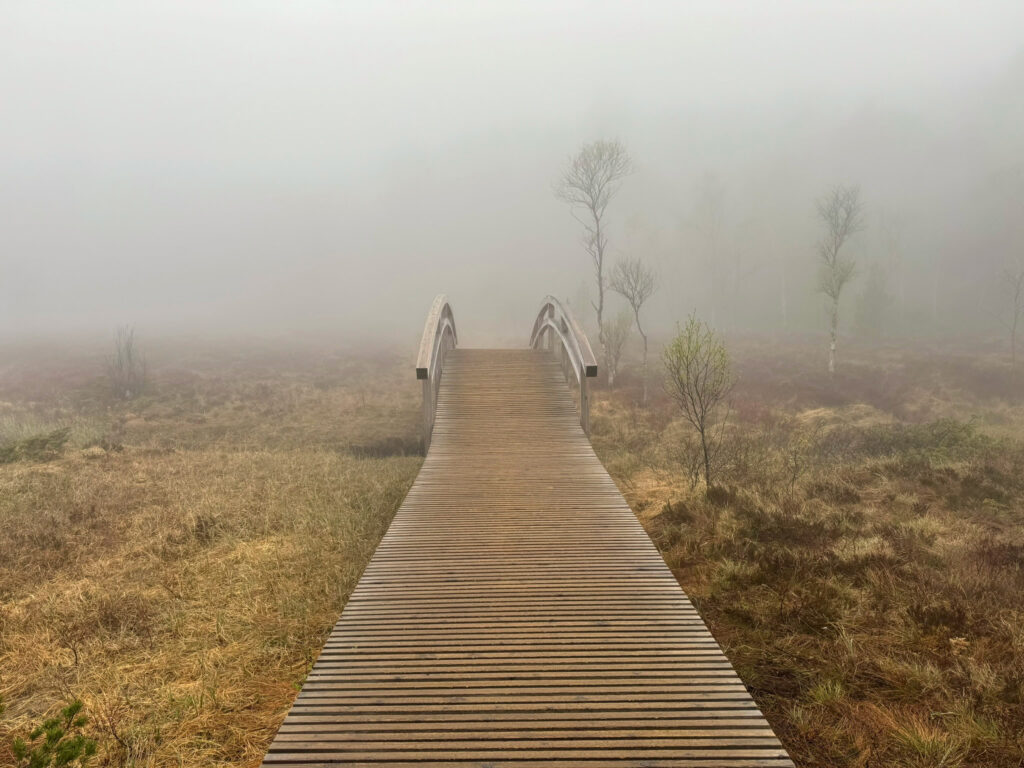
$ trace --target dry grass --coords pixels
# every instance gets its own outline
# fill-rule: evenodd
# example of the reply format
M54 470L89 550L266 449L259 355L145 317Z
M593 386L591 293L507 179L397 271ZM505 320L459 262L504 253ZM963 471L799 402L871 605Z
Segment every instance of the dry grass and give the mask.
M904 357L899 364L867 352L851 366L853 373L834 388L794 357L790 373L783 349L769 355L740 357L745 379L738 393L723 485L707 494L688 479L686 437L665 401L646 411L635 410L633 389L598 393L592 422L598 451L799 766L1019 766L1024 764L1024 442L1019 400L1010 392L964 386L973 376L949 360L933 360L917 374ZM969 363L984 370L984 358Z
M5 534L0 569L0 692L9 707L0 726L0 765L12 764L9 739L74 697L82 698L101 749L96 765L133 766L258 765L277 727L370 555L417 471L421 458L409 454L415 441L415 382L395 362L351 355L328 367L319 356L283 361L233 360L230 370L195 365L154 371L153 392L126 406L106 403L95 392L103 386L87 369L48 399L19 399L32 380L23 369L0 395L6 406L0 445L22 444L36 435L70 427L68 441L56 455L21 455L0 466L0 516Z
M5 349L0 384L0 516L4 532L0 565L0 692L9 707L0 724L0 766L10 763L9 738L77 696L84 700L101 748L97 766L255 766L416 471L418 390L407 359L294 344L150 348L151 387L130 404L113 402L102 373L103 350L15 356ZM724 485L708 496L687 477L686 435L663 398L641 411L632 371L622 372L623 389L595 394L593 425L597 450L800 766L1020 766L1024 758L1024 410L998 363L979 356L851 349L834 387L821 372L814 347L736 344L740 374Z

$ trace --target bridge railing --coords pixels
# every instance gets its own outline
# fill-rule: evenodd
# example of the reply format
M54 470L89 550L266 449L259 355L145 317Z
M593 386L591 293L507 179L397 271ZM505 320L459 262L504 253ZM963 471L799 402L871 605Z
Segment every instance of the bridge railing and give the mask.
M436 404L446 353L457 346L457 336L453 312L444 294L439 294L435 298L426 320L417 358L416 367L416 378L422 380L423 400L424 450L429 448L436 415Z
M570 311L551 295L545 299L534 323L529 345L536 349L542 348L552 351L560 361L567 383L577 385L579 394L580 423L585 433L589 435L589 399L587 378L596 377L598 372L597 362L586 335Z

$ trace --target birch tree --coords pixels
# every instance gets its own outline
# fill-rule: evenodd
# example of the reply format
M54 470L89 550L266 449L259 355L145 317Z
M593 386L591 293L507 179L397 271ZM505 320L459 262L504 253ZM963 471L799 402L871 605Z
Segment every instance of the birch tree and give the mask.
M657 278L656 273L641 258L629 258L617 264L611 278L610 287L625 298L632 310L636 328L642 339L643 345L642 370L642 392L641 405L646 406L648 398L648 337L642 326L641 313L643 306L656 290Z
M818 245L819 263L819 290L827 296L830 302L830 340L828 362L828 371L831 377L835 375L840 300L843 290L856 273L856 260L844 248L852 236L864 229L864 215L858 187L837 185L817 201L817 210L825 230Z
M596 312L599 341L606 366L608 362L608 349L603 318L605 302L605 263L608 241L605 217L608 205L619 189L622 180L632 170L632 162L624 145L616 140L599 140L583 146L575 156L571 157L568 165L554 186L555 196L570 205L574 216L584 228L583 244L593 266L597 287L597 302L592 304Z
M613 388L621 360L623 351L631 330L633 320L628 310L622 310L614 318L605 321L604 336L607 349L606 364L609 388Z
M728 413L718 419L719 410L724 406L736 380L725 344L712 328L692 314L663 352L663 362L666 374L665 386L667 392L677 404L686 420L699 435L705 485L711 487L716 460L722 445Z

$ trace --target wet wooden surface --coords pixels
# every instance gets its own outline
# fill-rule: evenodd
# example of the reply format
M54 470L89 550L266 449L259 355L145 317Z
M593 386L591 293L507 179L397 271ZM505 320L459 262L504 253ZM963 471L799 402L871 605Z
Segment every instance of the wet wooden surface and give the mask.
M267 766L622 766L789 766L793 764L594 453L582 429L559 364L542 350L452 350L446 358L432 443L418 477L367 568L264 760Z

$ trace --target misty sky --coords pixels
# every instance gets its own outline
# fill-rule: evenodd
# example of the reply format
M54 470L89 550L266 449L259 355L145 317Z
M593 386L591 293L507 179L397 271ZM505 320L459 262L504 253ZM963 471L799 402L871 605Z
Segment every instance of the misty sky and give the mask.
M575 223L550 190L561 164L585 140L615 136L628 145L638 167L613 205L612 251L650 257L664 278L655 309L662 318L681 317L705 300L689 219L699 181L712 173L724 182L738 245L758 259L758 283L772 282L781 268L800 277L814 261L814 197L832 182L860 183L871 214L884 208L907 218L907 258L942 265L947 296L1021 244L1011 219L1024 149L1024 2L391 3L373 2L0 2L0 335L109 329L129 321L148 333L183 330L374 329L414 343L434 292L448 291L464 341L525 336L544 292L581 301L589 273ZM972 206L992 190L1001 202ZM870 230L859 247L870 257Z

